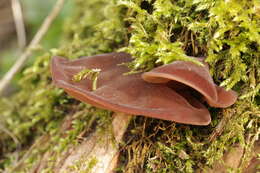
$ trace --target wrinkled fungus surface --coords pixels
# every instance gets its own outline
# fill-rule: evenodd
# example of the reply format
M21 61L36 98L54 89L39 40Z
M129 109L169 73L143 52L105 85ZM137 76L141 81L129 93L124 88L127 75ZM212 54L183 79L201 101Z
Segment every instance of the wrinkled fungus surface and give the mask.
M62 57L54 57L52 60L51 70L54 83L65 90L68 94L82 101L98 107L120 112L137 115L142 115L155 118L174 121L180 123L198 125L206 125L210 123L211 119L210 114L206 107L202 103L203 100L207 101L209 105L216 107L226 107L232 105L236 99L236 94L232 91L227 91L215 85L206 67L199 66L190 62L176 61L171 64L166 65L156 68L151 71L141 74L123 75L130 70L124 65L118 65L131 61L131 55L124 53L109 53L87 57L83 57L79 59L70 61ZM98 76L96 89L92 91L92 80L85 78L78 82L72 80L75 75L85 69L99 69L101 70Z

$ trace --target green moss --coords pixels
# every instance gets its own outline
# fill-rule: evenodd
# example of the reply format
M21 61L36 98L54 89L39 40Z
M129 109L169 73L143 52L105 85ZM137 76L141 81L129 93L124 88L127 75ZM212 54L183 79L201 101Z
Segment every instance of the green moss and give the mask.
M69 19L64 27L64 44L57 49L52 49L44 55L39 57L31 67L25 69L20 84L21 90L9 98L0 98L1 125L10 131L19 141L18 143L6 133L0 134L0 169L9 169L18 172L26 172L40 162L42 155L48 155L47 166L43 172L52 172L56 161L70 148L80 143L81 139L95 130L107 129L111 123L111 112L94 108L75 100L67 95L64 91L55 87L51 82L49 67L50 58L54 55L64 56L70 58L123 50L133 54L133 60L129 65L131 73L148 70L160 65L169 63L175 60L181 60L190 61L189 56L207 56L206 60L210 65L210 69L216 83L220 84L229 89L234 88L241 98L232 107L224 109L217 109L209 108L212 115L211 125L203 127L177 124L176 123L138 116L132 119L125 137L125 141L121 148L120 170L132 172L193 172L198 169L202 170L212 166L227 151L235 144L239 143L245 150L239 170L243 169L248 161L252 147L259 134L259 96L260 71L259 52L259 15L257 9L257 1L251 0L244 0L240 1L232 0L227 1L199 0L192 1L186 0L173 1L169 0L121 0L117 1L99 0L76 0L76 7L75 14ZM20 157L27 156L19 166L13 165L16 153Z
M81 71L78 74L74 75L72 79L74 82L78 82L84 79L87 79L92 81L92 89L93 91L96 90L97 86L97 82L99 74L101 70L102 69L85 69Z
M87 169L83 171L85 172L90 172L93 168L98 162L99 161L95 158L92 158L89 163L87 168L85 168Z

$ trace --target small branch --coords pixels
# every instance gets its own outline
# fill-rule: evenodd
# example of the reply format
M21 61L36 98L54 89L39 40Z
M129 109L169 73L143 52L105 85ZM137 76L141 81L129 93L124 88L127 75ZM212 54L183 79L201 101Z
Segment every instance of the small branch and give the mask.
M17 148L20 148L20 143L17 137L10 131L6 128L4 127L5 126L0 123L0 130L7 134L7 135L11 137L17 146Z
M209 137L209 141L211 142L215 140L216 140L217 137L221 135L224 130L224 129L226 125L226 124L230 118L231 117L228 113L228 115L224 115L216 127L213 132Z
M26 46L26 36L24 23L23 18L22 10L21 5L19 0L12 0L12 11L14 19L16 30L18 42L18 44L21 50Z
M61 10L64 4L64 1L66 0L57 0L57 1L54 7L50 13L45 19L43 23L38 31L32 40L29 45L9 71L7 72L0 82L0 96L13 78L16 73L21 69L28 58L32 53L32 49L38 45L41 40L48 30L48 29Z
M21 144L17 137L14 135L16 134L14 134L6 128L5 128L3 124L0 123L0 131L2 131L12 138L12 139L16 145L16 150L17 152L15 152L14 153L15 159L14 163L16 164L18 160L18 155L17 151L18 152L21 148Z
M5 170L5 172L3 173L11 173L15 171L21 167L24 162L29 156L34 149L40 145L42 146L45 142L49 140L49 135L45 135L43 136L42 136L38 139L34 143L25 153L21 159L15 164L13 166L10 170Z

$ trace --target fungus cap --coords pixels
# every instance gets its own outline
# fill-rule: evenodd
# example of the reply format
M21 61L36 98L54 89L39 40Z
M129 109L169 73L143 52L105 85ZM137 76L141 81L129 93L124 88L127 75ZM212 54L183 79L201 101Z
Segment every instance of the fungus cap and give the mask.
M131 61L131 55L124 53L109 53L87 57L83 57L79 59L70 61L62 57L55 57L52 59L51 70L54 83L65 90L70 95L81 101L91 104L98 107L120 112L137 115L141 115L166 120L174 121L180 123L198 125L205 125L209 124L211 120L209 111L206 108L202 103L185 90L183 91L179 90L178 92L167 85L166 81L173 80L161 76L156 79L163 80L165 82L154 83L149 79L154 78L149 72L144 74L143 77L146 81L142 79L141 74L127 75L123 75L130 70L125 66L119 64L125 63ZM85 69L100 69L101 71L98 77L96 90L92 90L92 81L86 78L78 82L72 80L73 76ZM211 83L212 81L205 75L208 80L202 79L201 80L206 82L205 86L209 88L210 92L206 92L190 82L179 80L178 81L190 86L195 86L195 89L199 89L207 94L207 98L214 98L216 101L217 93Z

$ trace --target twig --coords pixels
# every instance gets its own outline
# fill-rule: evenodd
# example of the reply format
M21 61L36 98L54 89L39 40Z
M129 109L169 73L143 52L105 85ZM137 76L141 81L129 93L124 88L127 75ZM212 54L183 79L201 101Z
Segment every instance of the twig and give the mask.
M228 121L232 115L226 114L228 115L223 115L222 119L220 121L212 133L209 137L209 141L211 142L215 140L216 140L217 137L221 135L224 130L226 125Z
M14 135L16 134L14 134L6 128L5 128L3 124L0 123L0 131L2 131L12 138L12 139L16 145L16 151L19 151L21 148L21 144L17 137ZM18 159L18 155L19 154L15 153L15 163L17 163Z
M17 137L10 131L6 128L4 127L5 126L0 123L0 130L2 131L11 137L17 146L17 148L20 148L20 143Z
M20 1L18 0L12 0L12 11L14 19L16 30L18 42L18 44L21 50L26 46L26 37L25 28L24 24L22 11Z
M50 136L49 135L45 135L40 137L39 138L41 139L36 139L38 140L34 142L32 146L28 149L20 160L15 164L14 164L12 168L9 169L11 170L5 170L5 172L3 173L11 173L15 171L21 167L24 162L29 156L34 149L40 145L42 146L46 141L48 141Z
M8 85L14 76L22 67L28 58L32 53L32 49L38 45L41 40L48 30L48 29L53 21L57 16L61 10L64 4L64 1L66 0L57 0L57 1L54 7L50 13L45 19L40 28L32 40L29 45L9 71L7 72L0 82L0 95L1 95Z

